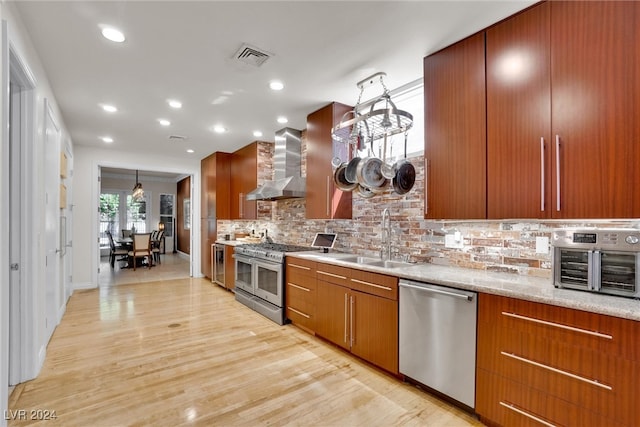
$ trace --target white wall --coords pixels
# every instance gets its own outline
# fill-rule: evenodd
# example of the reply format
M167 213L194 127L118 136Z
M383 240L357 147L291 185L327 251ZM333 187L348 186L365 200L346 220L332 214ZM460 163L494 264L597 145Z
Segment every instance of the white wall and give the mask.
M99 192L100 188L98 180L99 172L99 167L110 167L168 172L193 176L192 185L194 195L200 195L200 158L195 158L186 160L163 156L159 154L149 153L144 156L126 156L124 160L121 152L103 148L94 148L76 145L74 153L74 190L73 197L74 223L73 227L74 243L73 282L75 289L96 287L98 283L99 249L97 244L99 227L98 212ZM192 256L192 267L196 277L200 275L200 225L198 221L192 221L192 228L193 247ZM192 201L192 212L200 212L200 197L194 197Z
M32 232L33 240L23 243L27 248L22 268L29 268L28 280L21 282L21 293L33 296L21 309L24 309L22 327L24 346L28 351L24 356L23 371L28 379L36 376L42 365L46 352L47 341L45 337L45 307L48 302L44 300L45 290L44 257L44 233L45 229L44 216L44 183L46 179L59 179L59 171L53 176L44 176L44 140L45 98L51 108L53 117L61 130L61 146L67 148L69 153L73 154L73 146L37 52L33 49L28 33L15 13L12 2L1 2L0 16L7 22L8 41L12 49L29 71L37 84L33 92L35 113L32 132L33 140L29 143L27 164L30 170L24 171L28 178L28 203L32 208L23 218ZM0 406L3 414L7 407L8 368L7 363L8 341L6 335L6 327L3 327L0 338L0 352L1 356L0 371ZM4 251L0 255L2 282L2 301L0 301L0 315L4 326L7 319L8 302L5 296L9 283L5 281L4 270L8 264L8 255ZM3 181L0 186L1 196L0 201L8 200L8 184ZM6 149L8 142L3 136L0 164L6 164ZM2 214L2 230L8 230L8 215ZM0 101L5 105L5 87L0 92ZM65 282L60 282L61 294L64 294ZM0 425L7 425L3 416L0 420ZM3 64L3 72L7 72L8 68L7 64ZM66 186L71 187L72 182L68 182ZM2 177L6 176L3 169Z

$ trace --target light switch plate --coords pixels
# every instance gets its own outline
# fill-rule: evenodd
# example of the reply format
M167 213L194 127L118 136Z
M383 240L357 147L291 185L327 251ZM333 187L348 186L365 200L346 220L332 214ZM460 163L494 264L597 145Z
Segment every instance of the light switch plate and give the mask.
M549 252L549 237L539 236L537 237L536 238L536 253L539 254L548 254Z

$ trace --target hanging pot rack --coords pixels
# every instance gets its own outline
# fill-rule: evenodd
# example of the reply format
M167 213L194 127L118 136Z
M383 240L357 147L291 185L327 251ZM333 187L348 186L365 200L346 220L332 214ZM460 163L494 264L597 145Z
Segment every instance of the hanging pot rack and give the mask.
M378 72L356 83L360 91L357 103L353 109L344 114L339 124L332 128L332 138L339 142L355 145L360 151L368 142L372 147L373 142L385 138L401 133L405 133L413 126L413 116L406 111L398 109L393 101L383 79L386 73ZM373 85L378 82L382 85L383 93L371 101L369 110L365 112L360 112L361 100L365 88Z

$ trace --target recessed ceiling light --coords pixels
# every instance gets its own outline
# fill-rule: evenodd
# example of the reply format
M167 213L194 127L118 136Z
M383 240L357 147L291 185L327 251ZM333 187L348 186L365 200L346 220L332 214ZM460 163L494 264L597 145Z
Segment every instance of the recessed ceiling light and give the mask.
M106 104L101 104L101 108L106 112L113 113L118 111L116 107L112 105Z
M106 26L102 28L102 35L107 39L114 42L120 43L125 41L125 37L123 33L119 30L113 27L110 27Z
M171 99L167 101L170 107L174 108L175 109L179 109L182 107L182 103L180 101Z
M269 85L270 88L275 91L279 91L283 89L284 88L284 84L280 81L274 80L275 81L271 81Z
M277 118L277 122L283 124L288 123L288 119L286 117L282 116L281 116Z
M168 126L172 123L168 120L164 119L158 119L159 124L163 126Z
M101 140L106 143L112 143L114 141L113 138L106 136L105 137L101 137Z
M186 152L189 153L194 153L194 150L192 149L187 149Z
M262 137L263 135L262 131L256 130L253 132L253 136L256 137Z
M227 131L227 129L225 127L220 125L215 125L213 129L215 133L223 133Z

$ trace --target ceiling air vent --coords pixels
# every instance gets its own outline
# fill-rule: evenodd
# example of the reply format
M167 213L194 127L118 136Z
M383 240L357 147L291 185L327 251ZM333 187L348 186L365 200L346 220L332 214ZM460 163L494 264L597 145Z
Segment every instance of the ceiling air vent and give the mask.
M187 137L186 136L178 135L171 135L167 138L170 140L175 141L183 141L187 139Z
M238 51L234 54L234 59L243 63L257 67L262 65L273 55L270 53L248 44L243 44Z

